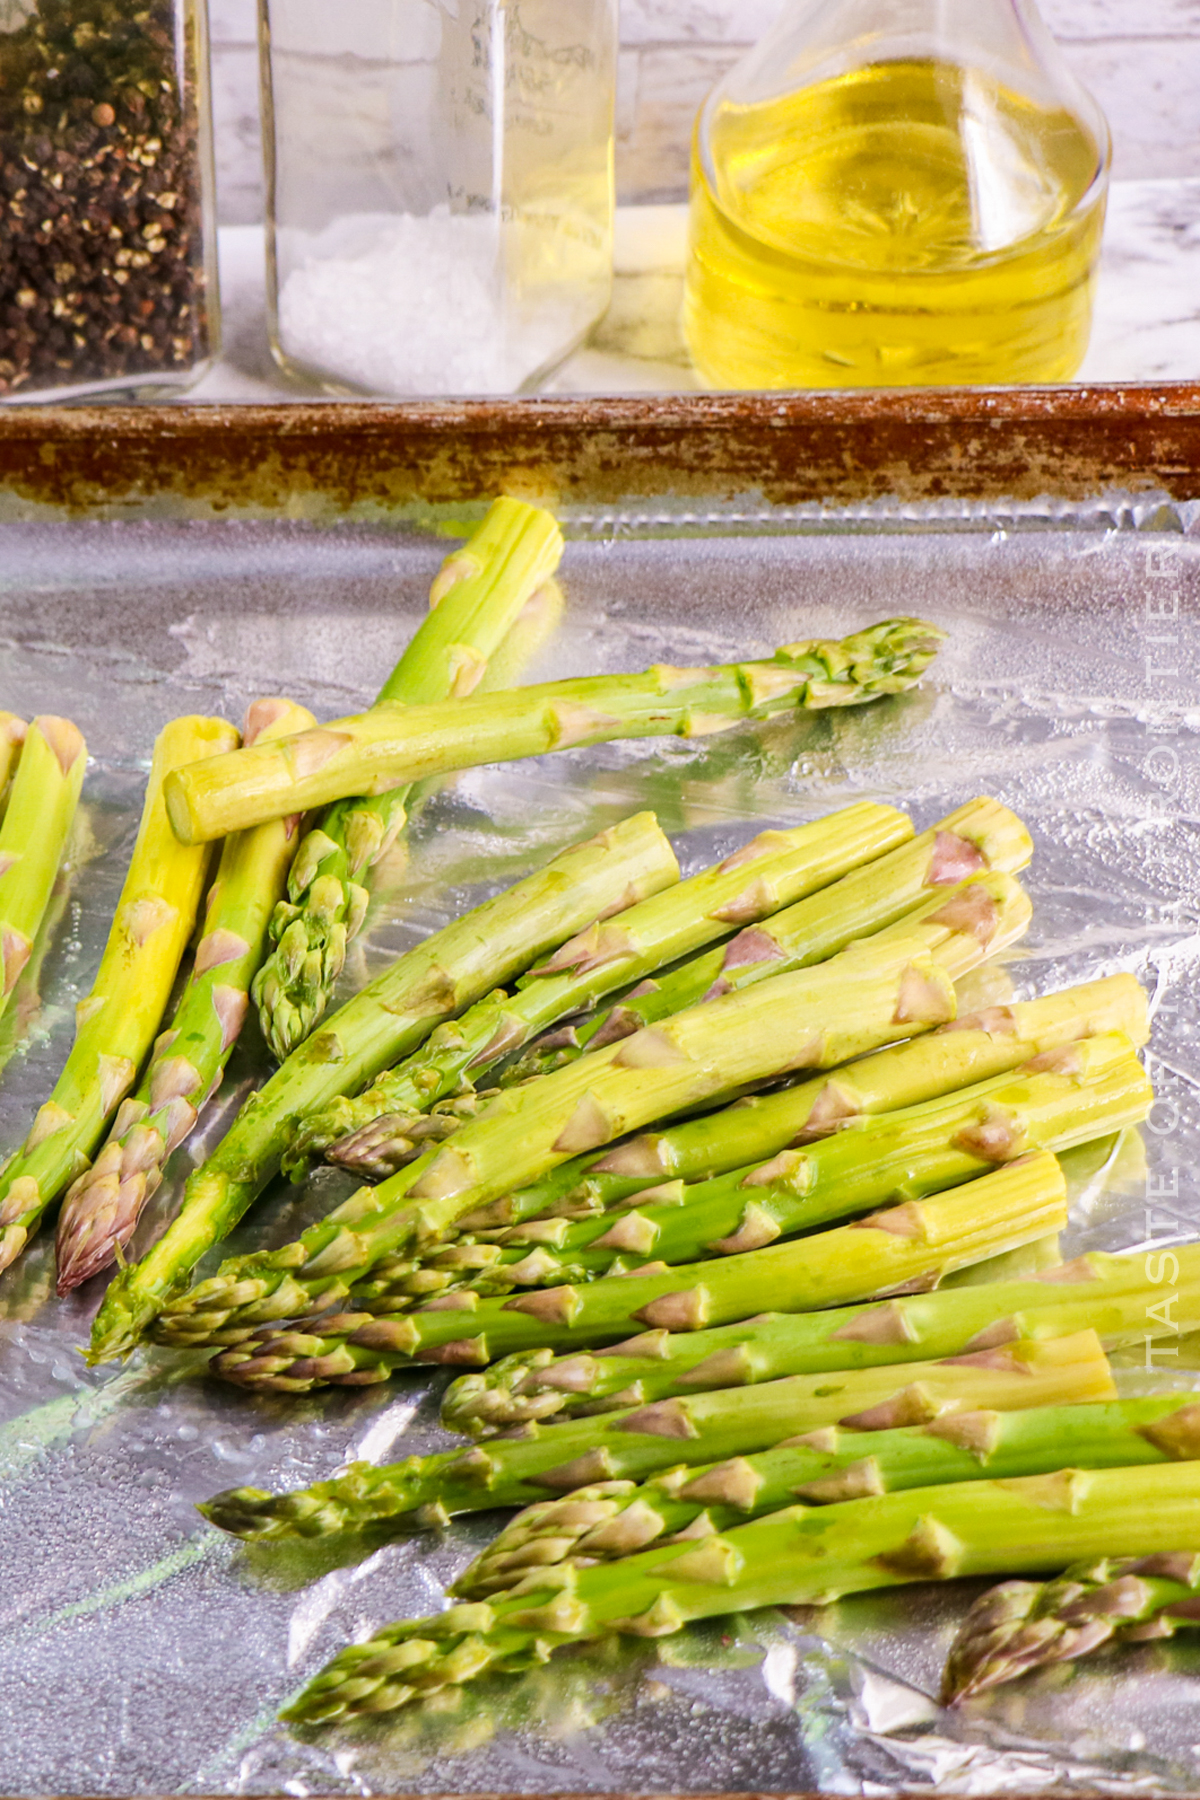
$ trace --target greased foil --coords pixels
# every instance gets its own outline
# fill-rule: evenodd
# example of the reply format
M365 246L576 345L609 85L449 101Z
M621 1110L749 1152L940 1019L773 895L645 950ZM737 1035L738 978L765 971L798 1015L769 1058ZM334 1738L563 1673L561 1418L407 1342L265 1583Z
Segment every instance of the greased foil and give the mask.
M440 1536L404 1536L357 1565L320 1546L244 1548L203 1524L193 1503L237 1482L290 1487L327 1475L351 1456L381 1461L447 1444L436 1420L442 1376L294 1398L248 1396L199 1379L195 1362L155 1353L89 1373L79 1356L103 1281L56 1302L48 1232L0 1283L0 1782L10 1795L816 1789L840 1793L1200 1790L1200 1642L1185 1636L1046 1672L948 1715L932 1699L946 1645L979 1584L921 1587L804 1611L733 1616L650 1645L622 1640L565 1656L527 1677L484 1680L451 1704L327 1731L289 1732L275 1712L336 1649L387 1621L428 1611L497 1521L473 1517ZM1200 1145L1200 524L1190 510L1118 499L1077 513L1050 504L1000 517L948 504L924 513L579 516L564 564L566 620L529 677L733 657L911 611L942 622L951 640L920 690L888 702L698 741L615 745L462 775L433 791L381 877L369 928L348 959L346 991L407 945L558 850L635 808L655 807L690 873L769 824L797 823L866 796L910 807L921 827L977 792L992 792L1024 815L1036 839L1034 925L993 986L1022 996L1125 969L1139 974L1156 997L1153 1066L1160 1098L1146 1131L1071 1156L1072 1224L1063 1249L1162 1249L1197 1236ZM369 699L419 615L443 545L403 531L146 520L0 526L4 706L76 717L92 749L76 878L64 889L35 994L0 1034L0 1149L15 1147L66 1053L73 1003L90 983L131 846L153 734L178 711L238 713L258 693L289 693L328 717ZM227 1248L282 1242L349 1188L329 1170L301 1189L276 1188ZM159 1227L187 1172L267 1065L251 1032L197 1138L178 1156L144 1231ZM1200 1384L1200 1338L1124 1352L1121 1382L1130 1392Z

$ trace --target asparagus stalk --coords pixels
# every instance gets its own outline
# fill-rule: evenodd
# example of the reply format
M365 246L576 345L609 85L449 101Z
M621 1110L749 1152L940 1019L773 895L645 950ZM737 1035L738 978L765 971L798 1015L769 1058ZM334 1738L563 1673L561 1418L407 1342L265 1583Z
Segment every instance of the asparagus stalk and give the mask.
M485 1231L543 1217L587 1218L661 1182L705 1180L827 1135L849 1120L922 1102L1014 1068L1076 1039L1112 1030L1124 1031L1138 1048L1148 1040L1147 998L1133 976L1119 975L1031 1001L992 1007L822 1077L737 1101L732 1106L633 1139L604 1154L579 1157L458 1222L459 1231ZM390 1269L382 1262L372 1274L380 1286L364 1285L355 1291L365 1299L387 1296Z
M1200 1457L1200 1407L1175 1395L1006 1411L978 1408L941 1415L925 1423L869 1432L828 1427L754 1456L671 1470L644 1483L612 1482L577 1490L564 1500L542 1500L518 1514L456 1580L451 1591L463 1599L486 1599L511 1588L533 1569L615 1560L685 1532L697 1540L801 1501L820 1505L880 1494L974 1480L1007 1480L1059 1471L1149 1465Z
M26 722L15 714L0 710L0 816L7 804L11 783L18 764L21 750L28 728Z
M189 1181L181 1214L139 1264L122 1271L110 1285L93 1329L90 1357L98 1362L129 1352L172 1295L182 1289L200 1256L224 1237L279 1168L282 1151L298 1119L339 1091L359 1085L424 1039L437 1021L457 1012L598 915L608 914L672 883L679 873L673 854L653 815L643 812L558 855L544 867L431 936L382 972L290 1057L244 1108L217 1150Z
M196 915L210 856L204 848L179 846L167 822L163 798L163 779L172 768L206 754L221 754L237 734L222 720L191 717L168 723L156 742L138 836L110 933L90 994L76 1006L76 1039L50 1099L41 1107L22 1148L7 1162L0 1178L0 1269L8 1266L22 1250L46 1208L79 1173L134 1079L157 1033Z
M392 842L405 821L410 786L403 783L336 801L303 838L290 873L287 898L279 901L270 924L275 948L254 978L253 994L266 1042L281 1063L307 1037L326 1010L350 940L360 928L369 897L361 879ZM377 697L376 706L409 706L448 701L472 692L492 656L534 593L554 574L564 544L556 521L546 512L506 497L495 502L468 542L445 560L431 590L431 609ZM312 720L293 724L289 737L306 730L320 737Z
M1075 1564L1051 1582L1008 1581L989 1591L973 1604L950 1649L942 1680L942 1704L954 1705L1038 1668L1090 1655L1107 1645L1147 1642L1171 1637L1178 1626L1194 1627L1200 1620L1200 1558L1190 1548L1130 1557L1105 1555ZM1174 1420L1163 1419L1163 1429L1170 1429Z
M773 916L768 924L750 923L728 945L704 952L553 1038L516 1063L516 1075L543 1073L603 1044L716 995L745 987L773 974L823 961L857 939L903 921L924 899L933 913L964 874L989 870L1011 873L1026 865L1033 849L1025 827L1011 812L986 798L961 808L923 835ZM342 1138L329 1149L329 1159L374 1179L394 1172L412 1157L414 1119L402 1113L408 1098L402 1071L398 1083L386 1076L356 1101L346 1103ZM447 1109L452 1127L455 1109Z
M427 1266L390 1280L391 1289L412 1289L412 1299L470 1310L498 1295L631 1272L653 1260L656 1268L749 1250L882 1204L898 1195L916 1199L955 1185L1033 1148L1062 1151L1103 1134L1121 1110L1149 1106L1149 1086L1127 1038L1110 1033L1052 1054L1055 1066L1000 1076L929 1103L856 1121L819 1143L690 1187L672 1183L634 1196L623 1211L573 1223L561 1219L502 1232L500 1246L451 1246L430 1261L444 1285L437 1287ZM403 1309L404 1292L387 1302L389 1313Z
M539 968L521 978L514 993L495 992L459 1020L441 1027L413 1057L385 1074L357 1099L339 1098L304 1123L288 1154L294 1166L352 1132L357 1143L367 1125L371 1141L385 1144L384 1154L333 1156L370 1176L387 1176L414 1158L431 1129L423 1120L434 1104L480 1078L534 1035L619 988L638 983L670 963L817 890L838 891L848 870L873 861L912 835L911 821L894 809L863 803L792 831L765 831L715 866L626 912L616 923L599 923L565 943ZM622 1028L598 1044L630 1033Z
M830 1066L898 1034L944 1021L953 1011L953 984L916 938L850 951L815 970L794 972L690 1011L599 1051L534 1083L499 1094L485 1114L378 1188L363 1188L290 1245L271 1253L233 1259L162 1313L157 1330L158 1340L183 1345L236 1342L263 1322L321 1311L345 1296L381 1256L393 1255L402 1245L436 1238L462 1214L584 1148L597 1147L646 1122L794 1068Z
M458 1685L489 1669L517 1670L545 1660L556 1646L620 1631L647 1638L668 1635L689 1621L772 1604L823 1604L850 1593L933 1579L1053 1570L1080 1558L1155 1558L1140 1579L1152 1575L1163 1551L1180 1555L1177 1571L1200 1550L1200 1463L1181 1462L1168 1465L1035 1475L1008 1481L974 1481L851 1500L829 1508L793 1507L702 1541L661 1545L619 1562L530 1576L520 1591L497 1601L458 1604L439 1616L390 1626L370 1640L347 1648L306 1688L284 1717L311 1722L387 1711L448 1685Z
M272 910L281 896L297 845L299 821L292 817L226 839L189 978L169 1028L159 1038L137 1092L122 1102L110 1135L96 1159L68 1190L60 1215L57 1236L58 1291L61 1296L108 1265L129 1242L145 1204L161 1183L165 1161L193 1130L201 1107L218 1085L246 1016L251 980L262 959ZM296 730L313 719L308 710L282 698L258 701L247 710L242 742Z
M705 1394L654 1408L630 1409L601 1421L558 1426L540 1436L412 1458L390 1466L357 1463L313 1487L279 1495L244 1487L219 1494L199 1509L218 1527L251 1541L326 1535L406 1517L419 1527L444 1522L451 1514L523 1503L611 1479L644 1480L657 1473L760 1452L794 1436L835 1427L867 1433L956 1414L1115 1399L1111 1373L1094 1332L1072 1338L1012 1346L972 1358L848 1372L822 1377L796 1376L758 1388Z
M935 1285L945 1273L1062 1228L1065 1184L1053 1156L1027 1158L940 1197L904 1203L851 1225L791 1243L657 1273L648 1271L489 1302L468 1313L431 1310L393 1319L351 1314L274 1336L268 1331L216 1358L215 1371L245 1387L296 1392L333 1380L362 1386L386 1379L390 1370L412 1359L474 1368L523 1349L610 1343L640 1329L697 1330L751 1316L764 1295L783 1290L796 1310L816 1310L918 1285L917 1291Z
M183 842L202 841L291 812L328 804L349 794L373 794L448 771L620 738L709 735L747 718L758 719L789 711L862 703L913 686L946 634L924 621L894 618L839 641L815 641L784 646L770 659L694 670L658 665L642 674L582 678L427 706L385 706L226 761L213 776L196 767L172 784L169 798L173 826Z
M802 1313L779 1310L722 1327L691 1332L646 1331L603 1350L556 1357L549 1348L517 1354L484 1370L461 1375L446 1393L442 1419L449 1428L475 1436L533 1421L582 1416L711 1388L751 1384L787 1375L956 1355L1024 1338L1068 1335L1091 1325L1109 1350L1200 1329L1200 1245L1173 1250L1175 1279L1166 1289L1147 1272L1163 1275L1169 1265L1156 1257L1089 1254L1033 1277L912 1295L841 1310ZM769 1291L776 1307L791 1306L792 1291L784 1274Z
M87 752L83 737L68 719L47 715L35 718L25 737L0 831L0 1009L2 1013L29 958L49 901L74 817L86 768Z

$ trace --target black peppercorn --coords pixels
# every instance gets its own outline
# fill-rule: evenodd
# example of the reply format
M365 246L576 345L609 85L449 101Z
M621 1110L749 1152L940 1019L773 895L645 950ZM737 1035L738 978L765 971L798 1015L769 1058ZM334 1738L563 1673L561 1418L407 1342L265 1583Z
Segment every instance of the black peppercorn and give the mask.
M0 396L167 376L191 369L208 354L209 337L203 253L195 66L196 48L189 25L179 43L174 0L40 0L15 29L0 36Z

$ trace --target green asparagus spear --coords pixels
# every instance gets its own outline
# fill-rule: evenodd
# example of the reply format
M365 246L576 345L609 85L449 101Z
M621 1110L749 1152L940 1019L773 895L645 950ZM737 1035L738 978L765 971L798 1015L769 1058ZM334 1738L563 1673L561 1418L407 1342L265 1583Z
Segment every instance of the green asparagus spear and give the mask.
M1115 1256L1092 1253L1033 1277L905 1296L882 1304L811 1313L778 1310L720 1328L678 1333L647 1331L601 1351L555 1357L550 1349L521 1353L458 1378L444 1397L443 1421L449 1428L476 1436L538 1420L583 1416L709 1388L744 1385L788 1375L960 1354L1022 1338L1061 1335L1094 1326L1108 1350L1200 1330L1200 1246L1185 1246L1162 1254ZM770 1291L775 1307L790 1306L792 1292L782 1279Z
M710 668L680 669L659 665L642 674L582 678L434 705L378 707L265 749L238 752L212 775L197 767L172 784L169 801L173 825L183 842L202 841L295 811L328 804L349 794L371 794L448 771L623 738L678 735L692 738L724 729L745 718L760 719L784 712L857 704L913 686L946 634L924 621L896 618L841 640L786 645L770 659Z
M842 1130L818 1143L692 1186L673 1183L646 1190L615 1212L573 1223L562 1219L516 1227L498 1234L499 1244L450 1245L407 1275L388 1277L386 1309L399 1313L408 1299L468 1310L499 1295L567 1282L585 1283L611 1272L626 1274L653 1259L656 1267L744 1251L866 1210L899 1194L914 1198L945 1189L1034 1147L1062 1151L1100 1135L1089 1113L1093 1104L1102 1120L1112 1116L1114 1095L1149 1092L1127 1038L1109 1034L1051 1053L1054 1064L1002 1075L917 1106L848 1122ZM384 1310L380 1281L371 1278L351 1290L349 1306L366 1296L374 1313Z
M215 1371L242 1385L277 1391L303 1391L336 1378L346 1384L364 1385L386 1379L390 1371L413 1359L475 1368L521 1349L603 1345L645 1327L666 1333L693 1331L750 1317L764 1293L784 1292L795 1310L815 1310L897 1291L923 1291L949 1272L1062 1228L1065 1184L1054 1158L1037 1156L1019 1161L963 1187L921 1202L909 1201L855 1224L785 1244L677 1269L602 1279L578 1289L569 1286L487 1303L467 1315L434 1310L393 1319L351 1314L279 1334L266 1329L217 1358ZM339 1333L327 1354L322 1331ZM995 1204L992 1216L979 1216L984 1204ZM472 1336L452 1335L480 1325Z
M400 1139L407 1149L367 1163L348 1155L346 1161L371 1176L390 1175L419 1153L414 1146L431 1133L422 1120L434 1104L479 1078L533 1035L592 1004L600 996L639 982L700 946L730 938L736 929L821 888L836 894L848 870L873 861L912 835L911 821L893 809L864 803L793 831L765 831L716 866L625 913L617 922L598 923L564 944L540 968L522 977L512 995L498 990L457 1021L441 1027L414 1056L382 1076L358 1099L340 1098L305 1122L288 1154L294 1166L365 1125L394 1145Z
M77 1175L133 1082L158 1030L184 949L191 934L209 860L208 852L180 846L167 824L162 785L168 770L205 754L219 754L237 737L232 727L217 719L183 718L166 726L156 742L139 832L106 947L90 994L77 1005L75 1042L50 1099L40 1109L22 1148L7 1162L0 1177L0 1269L8 1266L23 1248L46 1208Z
M1031 1001L991 1007L900 1046L873 1054L828 1076L737 1101L733 1106L630 1140L610 1152L573 1159L538 1181L457 1222L459 1231L487 1231L540 1217L590 1217L659 1182L706 1180L824 1136L851 1119L916 1104L1023 1065L1036 1056L1085 1036L1120 1029L1140 1048L1149 1035L1146 997L1133 976L1119 975ZM364 1298L383 1297L389 1290L390 1268L380 1263L372 1273L379 1286L356 1289Z
M759 1388L716 1392L651 1408L631 1409L600 1421L557 1426L536 1437L412 1458L387 1467L357 1463L313 1487L277 1496L246 1487L219 1494L199 1509L216 1525L240 1537L257 1540L326 1535L407 1517L416 1526L439 1524L455 1513L512 1505L611 1479L641 1480L681 1465L691 1467L762 1451L790 1438L835 1426L865 1434L933 1420L947 1414L1115 1399L1109 1367L1094 1332L1072 1338L1011 1346L978 1357L782 1380Z
M235 1342L266 1321L320 1311L344 1297L378 1259L406 1244L435 1239L460 1215L501 1194L516 1179L527 1178L585 1148L596 1147L646 1122L797 1067L828 1067L895 1035L945 1021L953 1009L953 984L915 938L846 952L817 969L793 972L685 1013L610 1046L533 1083L499 1094L485 1114L378 1188L363 1188L292 1244L274 1252L234 1259L163 1312L156 1329L158 1340L182 1345Z
M926 911L939 911L949 885L976 871L1014 872L1026 865L1033 849L1025 827L1011 812L986 798L958 809L930 831L814 895L775 913L767 924L751 923L726 946L703 952L584 1021L554 1035L516 1063L517 1075L542 1073L636 1029L722 993L748 986L770 975L822 962L852 942L896 923L898 929L921 901L931 902ZM401 1070L399 1083L386 1076L356 1101L345 1103L343 1135L328 1151L329 1159L373 1179L388 1175L410 1160L415 1121L401 1112L410 1099ZM450 1136L457 1108L446 1108L435 1127Z
M1111 1644L1138 1643L1170 1638L1178 1626L1193 1627L1200 1622L1200 1556L1190 1549L1128 1557L1103 1556L1076 1564L1048 1583L1008 1581L986 1593L971 1607L950 1649L942 1682L942 1704L954 1705L1038 1668L1080 1658ZM1185 1438L1199 1409L1193 1405L1177 1416ZM1180 1459L1198 1454L1188 1438L1189 1448L1167 1452ZM1163 1419L1162 1429L1169 1432L1175 1420Z
M919 1581L1058 1568L1079 1558L1148 1558L1170 1551L1192 1560L1200 1549L1200 1463L1090 1471L1070 1470L1003 1481L975 1481L852 1500L830 1507L795 1506L713 1537L652 1548L634 1557L581 1570L532 1571L523 1588L497 1601L459 1604L439 1616L392 1626L341 1653L305 1690L284 1717L311 1722L384 1712L445 1686L460 1684L490 1669L518 1670L545 1660L556 1646L619 1631L645 1637L669 1635L689 1621L767 1605L826 1603L849 1593Z
M219 1083L247 1012L250 981L262 958L272 909L280 898L297 845L299 820L292 818L240 833L225 840L215 882L208 895L203 935L195 953L192 971L168 1030L161 1035L136 1093L122 1102L109 1138L94 1162L72 1185L61 1209L57 1235L58 1293L63 1295L112 1262L129 1242L145 1204L160 1184L166 1158L191 1133L203 1104ZM308 710L282 698L256 701L247 712L242 742L296 730L313 719Z
M673 853L652 814L639 814L560 854L546 866L425 940L386 969L298 1049L244 1108L217 1150L189 1181L182 1212L144 1259L112 1281L93 1329L90 1357L97 1362L130 1352L163 1305L184 1286L198 1259L230 1230L278 1168L282 1151L297 1120L337 1092L359 1085L421 1041L438 1021L460 1010L590 920L670 885L679 874Z
M15 714L0 710L0 818L7 803L12 780L18 765L20 753L28 728L26 722Z
M76 727L67 719L47 715L35 718L24 740L0 832L0 1013L4 1009L31 951L49 900L75 814L87 762L86 744Z
M369 896L361 881L370 865L383 854L405 822L410 786L402 783L336 802L301 841L288 884L288 898L279 902L270 925L275 948L255 977L253 991L265 1039L281 1063L306 1038L324 1013L344 961L346 946L360 928ZM376 706L423 705L469 694L477 685L488 661L533 594L552 576L562 553L562 533L549 513L506 497L495 502L469 541L445 560L431 590L431 609L379 694Z
M940 1415L928 1423L870 1432L827 1427L753 1456L670 1470L645 1483L611 1482L576 1490L564 1500L542 1500L517 1515L455 1581L451 1592L464 1599L486 1599L510 1589L533 1569L618 1559L684 1533L699 1539L791 1505L796 1500L821 1505L913 1488L982 1479L1007 1480L1072 1468L1128 1467L1200 1458L1200 1406L1177 1395L999 1412L982 1408ZM979 1362L1001 1353L979 1352Z

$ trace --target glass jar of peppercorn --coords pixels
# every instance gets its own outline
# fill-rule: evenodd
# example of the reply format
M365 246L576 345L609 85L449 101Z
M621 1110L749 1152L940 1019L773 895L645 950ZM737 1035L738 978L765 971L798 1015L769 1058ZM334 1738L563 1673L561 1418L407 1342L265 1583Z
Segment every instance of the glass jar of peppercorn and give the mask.
M154 395L189 386L202 375L218 348L219 331L205 0L0 0L0 400L62 400L116 391Z

